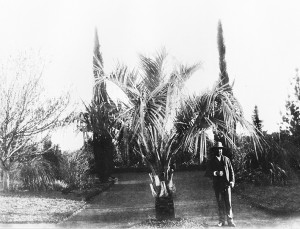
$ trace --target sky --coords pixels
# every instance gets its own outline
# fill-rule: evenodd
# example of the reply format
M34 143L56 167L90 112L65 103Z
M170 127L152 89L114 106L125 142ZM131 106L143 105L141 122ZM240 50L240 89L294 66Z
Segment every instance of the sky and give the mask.
M250 121L255 105L258 105L259 116L263 123L263 130L270 132L278 131L281 120L280 111L284 112L285 101L290 92L289 87L290 80L295 76L295 69L300 67L300 4L295 1L256 1L172 0L110 0L80 1L48 0L6 1L0 0L0 58L5 58L10 55L14 55L20 50L32 50L40 52L46 61L43 77L43 81L49 94L54 95L69 91L75 100L88 102L91 98L93 85L92 58L95 27L98 31L99 40L104 61L104 70L108 75L119 62L125 64L132 68L138 66L138 54L153 55L164 47L168 51L170 62L188 64L201 63L201 67L187 83L186 90L191 93L199 93L206 88L210 88L218 78L217 24L221 19L226 49L226 59L230 82L234 84L233 90L244 110L245 117ZM72 128L56 135L52 141L60 144L62 149L75 149L82 145L82 135ZM114 89L111 94L117 94Z

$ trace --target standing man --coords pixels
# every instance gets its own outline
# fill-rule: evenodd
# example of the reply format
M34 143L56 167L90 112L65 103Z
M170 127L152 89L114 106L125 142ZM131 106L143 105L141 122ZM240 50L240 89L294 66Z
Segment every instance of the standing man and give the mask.
M218 206L219 222L218 227L225 226L225 221L227 216L228 226L234 227L236 226L233 221L233 217L231 201L231 190L234 186L235 181L234 172L229 158L223 155L222 156L224 148L221 142L217 142L217 145L212 148L214 155L211 160L210 169L210 174L213 180L213 186L215 193Z

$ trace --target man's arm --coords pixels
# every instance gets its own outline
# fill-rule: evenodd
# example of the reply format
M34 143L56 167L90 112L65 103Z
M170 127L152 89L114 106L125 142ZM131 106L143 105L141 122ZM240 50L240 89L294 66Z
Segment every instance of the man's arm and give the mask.
M228 164L229 176L229 180L231 187L234 187L235 181L235 176L233 168L230 160L228 158Z

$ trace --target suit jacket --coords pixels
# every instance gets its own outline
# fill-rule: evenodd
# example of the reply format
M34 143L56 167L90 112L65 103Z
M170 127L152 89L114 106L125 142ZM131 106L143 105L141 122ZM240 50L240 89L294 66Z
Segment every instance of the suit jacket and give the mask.
M219 171L218 165L217 163L219 162L216 156L214 156L211 160L209 168L208 175L213 179L213 183L214 187L218 186L223 185L229 186L229 183L232 182L234 183L235 182L235 178L233 168L229 158L223 155L221 157L222 166L224 174L223 177L214 176L214 173L215 171ZM220 183L224 183L225 184L220 184Z

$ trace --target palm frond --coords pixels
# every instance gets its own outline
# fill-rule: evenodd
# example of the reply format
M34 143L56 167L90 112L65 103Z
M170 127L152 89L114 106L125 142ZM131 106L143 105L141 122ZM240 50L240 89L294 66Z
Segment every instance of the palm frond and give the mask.
M189 65L191 66L181 64L175 69L171 75L170 80L169 78L170 83L174 84L175 85L181 89L184 85L185 82L199 69L201 65L200 63L195 63L197 64Z
M183 139L185 148L196 152L200 151L200 161L202 161L205 153L207 131L212 130L216 133L220 133L231 146L235 147L233 139L235 132L235 125L240 124L245 129L246 129L253 140L254 147L261 147L260 139L255 130L254 126L246 120L243 116L242 108L232 93L228 92L226 85L214 87L211 91L206 92L199 96L190 97L182 104L179 112L176 117L175 127L181 139Z
M167 52L163 49L155 58L150 58L143 55L140 55L141 67L142 72L143 70L142 79L142 84L144 88L144 90L146 89L150 92L151 92L158 87L165 77L164 72L164 68L163 70L165 60L167 56Z

